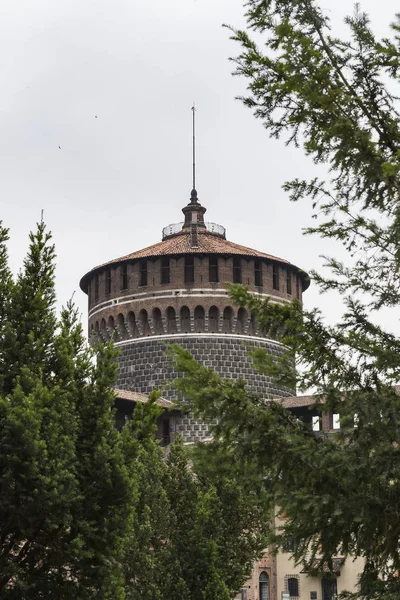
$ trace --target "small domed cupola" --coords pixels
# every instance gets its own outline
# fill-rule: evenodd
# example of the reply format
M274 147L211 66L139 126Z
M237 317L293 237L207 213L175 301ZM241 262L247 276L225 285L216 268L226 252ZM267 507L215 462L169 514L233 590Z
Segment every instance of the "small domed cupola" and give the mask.
M204 221L204 215L207 209L201 205L198 201L197 192L194 187L191 192L191 198L189 203L182 209L185 219L182 229L187 229L193 227L193 226L198 228L207 229Z

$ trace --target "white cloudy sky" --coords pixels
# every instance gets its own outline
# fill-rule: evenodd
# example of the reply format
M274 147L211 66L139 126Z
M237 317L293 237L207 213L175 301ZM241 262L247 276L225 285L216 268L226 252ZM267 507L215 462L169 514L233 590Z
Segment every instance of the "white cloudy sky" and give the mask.
M284 143L270 140L262 125L234 98L244 90L245 82L231 75L232 66L227 59L238 51L222 23L243 26L243 0L14 0L0 1L0 166L0 216L11 231L10 255L13 269L17 272L27 247L27 235L44 209L45 219L54 234L58 257L57 287L60 304L73 295L86 319L86 296L78 289L79 278L93 266L159 241L163 225L181 220L180 208L188 202L191 185L191 104L196 100L198 125L198 189L200 201L208 208L207 219L225 225L230 240L285 258L307 270L319 265L319 254L330 251L320 240L302 237L301 228L310 222L310 206L290 204L280 186L288 178L313 174L314 166L297 151L285 148ZM393 0L364 0L361 5L371 14L377 32L384 36L399 5ZM323 1L340 31L343 16L353 8L348 0ZM331 315L335 313L336 299L320 296L310 288L305 297L307 306L321 304Z

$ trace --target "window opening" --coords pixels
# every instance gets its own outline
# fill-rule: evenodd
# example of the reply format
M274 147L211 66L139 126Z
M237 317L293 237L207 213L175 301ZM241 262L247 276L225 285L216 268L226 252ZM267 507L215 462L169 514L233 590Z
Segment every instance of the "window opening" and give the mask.
M293 538L287 538L284 543L283 550L287 553L293 554L297 549L298 544L296 540Z
M299 300L300 298L300 279L297 275L296 280L296 295Z
M321 429L321 420L319 415L316 415L312 416L312 430L315 431L320 431Z
M256 260L254 263L254 274L255 286L260 287L262 286L262 264L260 260Z
M321 581L322 587L322 600L337 600L337 578L330 576L324 576Z
M299 582L297 578L298 577L289 577L287 581L288 589L290 598L297 598L299 595Z
M169 419L166 419L162 421L162 445L165 446L169 444L170 442L170 423Z
M273 289L278 290L279 290L279 269L277 265L273 265Z
M332 426L334 430L340 429L340 417L339 413L333 413L332 418Z
M148 284L148 275L147 260L141 260L139 266L139 285L142 286L147 286Z
M127 264L123 264L121 268L121 290L125 290L128 289L128 266Z
M105 288L105 292L106 294L110 294L111 292L111 269L109 269L106 271Z
M259 577L259 600L269 600L269 580L268 576L266 572L262 572Z
M218 257L215 255L213 255L209 257L209 281L215 283L219 282L218 263Z
M163 257L161 260L161 282L162 284L166 284L170 283L170 259L167 257Z
M292 282L291 273L288 269L287 271L287 294L292 295Z
M233 257L233 283L239 284L242 283L241 265L241 261L240 257Z
M99 277L98 273L95 277L94 293L94 297L95 301L97 301L99 297Z
M194 281L194 257L192 256L186 256L185 258L184 275L184 279L185 283L193 283Z

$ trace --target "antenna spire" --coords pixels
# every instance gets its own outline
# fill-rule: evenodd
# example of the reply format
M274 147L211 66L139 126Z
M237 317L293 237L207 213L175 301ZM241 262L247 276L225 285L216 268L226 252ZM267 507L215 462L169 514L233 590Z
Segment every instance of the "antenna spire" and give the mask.
M195 150L196 152L195 140L196 142L195 135L195 116L196 110L194 102L191 109L192 111L192 132L193 136L192 151L193 164L192 167L192 178L193 176L191 199L192 203L197 203L196 179L196 157Z

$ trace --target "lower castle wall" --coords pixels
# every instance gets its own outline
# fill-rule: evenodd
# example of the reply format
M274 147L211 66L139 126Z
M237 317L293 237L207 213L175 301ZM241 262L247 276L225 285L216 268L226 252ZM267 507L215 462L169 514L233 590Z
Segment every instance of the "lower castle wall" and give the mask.
M160 389L163 397L173 401L176 397L176 390L169 385L176 375L166 354L168 344L178 344L185 348L202 364L212 368L221 376L235 380L241 378L246 380L249 389L263 397L268 398L275 396L293 396L294 390L283 390L276 385L271 378L256 371L248 354L249 350L263 348L270 354L278 356L283 353L283 346L277 342L263 338L255 338L250 336L205 334L193 334L162 336L151 336L117 343L116 346L120 349L118 378L116 388L140 392L149 394L153 389ZM200 419L194 419L191 414L177 416L174 422L171 438L180 433L186 442L202 441L209 437L208 427Z

